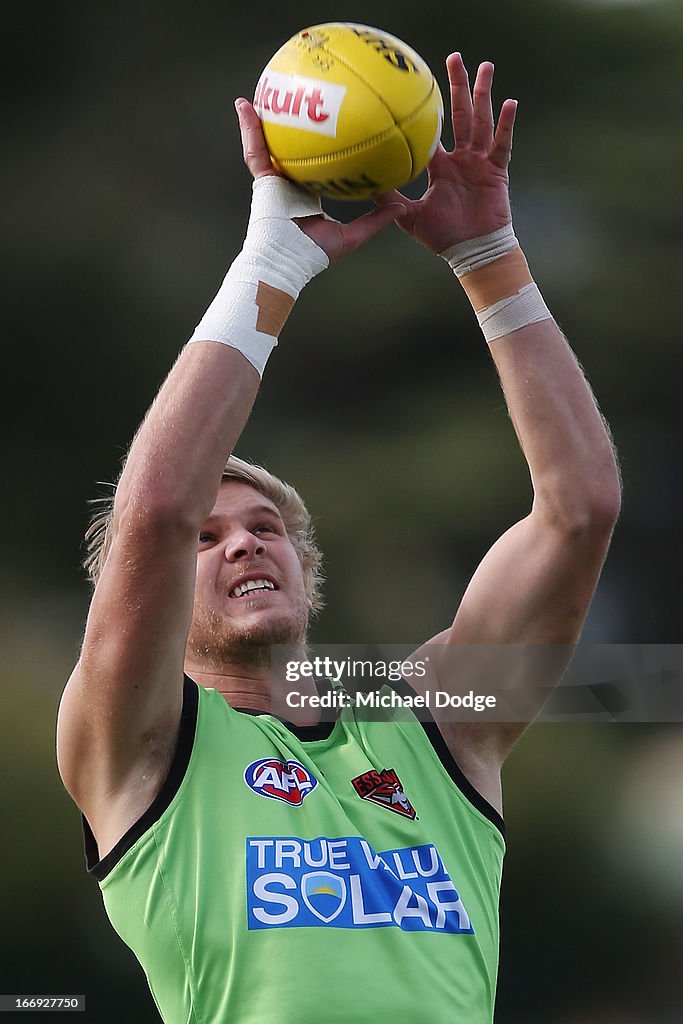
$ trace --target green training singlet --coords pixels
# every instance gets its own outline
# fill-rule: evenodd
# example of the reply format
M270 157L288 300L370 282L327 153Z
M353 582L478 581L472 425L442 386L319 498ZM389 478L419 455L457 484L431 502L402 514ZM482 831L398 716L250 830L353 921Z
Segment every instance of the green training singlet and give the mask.
M370 1020L400 1024L492 1024L498 958L498 902L504 846L501 817L463 777L434 722L422 723L405 707L385 711L384 721L362 721L354 707L341 710L337 720L298 729L273 716L233 710L219 692L199 686L186 677L179 744L168 778L151 807L100 862L92 833L84 820L88 869L98 879L110 921L141 962L165 1024L359 1024Z

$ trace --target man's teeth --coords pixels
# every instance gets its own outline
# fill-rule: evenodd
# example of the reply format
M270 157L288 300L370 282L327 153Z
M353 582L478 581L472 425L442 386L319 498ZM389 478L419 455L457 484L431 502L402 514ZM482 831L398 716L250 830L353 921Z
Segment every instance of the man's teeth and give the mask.
M269 580L265 579L249 580L242 584L238 584L230 593L230 597L240 597L250 591L267 589L268 590L276 590L275 585Z

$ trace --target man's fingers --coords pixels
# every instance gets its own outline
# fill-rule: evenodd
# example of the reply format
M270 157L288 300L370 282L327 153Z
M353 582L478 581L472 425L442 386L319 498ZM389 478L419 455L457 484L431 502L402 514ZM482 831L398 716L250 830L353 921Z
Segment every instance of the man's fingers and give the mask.
M339 255L344 255L354 251L369 239L383 231L406 211L405 203L390 202L385 205L380 203L381 196L375 201L379 204L376 209L346 224L339 225L342 239L342 249Z
M249 101L244 98L238 98L235 102L235 107L239 121L244 161L254 179L268 174L272 175L276 174L272 164L270 154L267 147L258 115Z
M503 104L496 129L493 148L490 153L490 159L492 163L503 169L507 168L510 160L513 138L513 131L517 108L517 100L507 99Z
M372 200L377 206L386 206L390 204L400 204L407 208L411 201L404 196L397 190L392 190L392 191L373 197Z
M491 89L494 71L494 66L491 62L487 61L480 64L473 89L473 105L471 147L475 151L488 152L492 146L494 125L491 95Z
M460 53L450 54L446 61L450 88L451 114L455 148L469 145L471 137L473 108L470 92L468 75Z

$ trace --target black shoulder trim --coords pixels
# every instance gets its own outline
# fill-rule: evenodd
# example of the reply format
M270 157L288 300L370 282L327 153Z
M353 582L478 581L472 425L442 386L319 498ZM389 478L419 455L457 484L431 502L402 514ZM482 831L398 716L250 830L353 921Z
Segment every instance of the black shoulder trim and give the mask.
M450 750L436 722L427 708L420 708L419 718L416 714L416 716L443 766L455 784L468 801L496 827L505 838L505 832L504 819L498 811L482 796L465 776ZM415 690L402 678L396 682L387 684L403 697L415 695Z
M194 744L198 710L198 685L185 674L183 690L183 703L176 751L166 779L160 791L150 806L128 830L107 855L100 860L97 844L87 819L82 815L86 864L88 873L94 876L98 881L102 881L145 832L160 818L175 796L185 776Z

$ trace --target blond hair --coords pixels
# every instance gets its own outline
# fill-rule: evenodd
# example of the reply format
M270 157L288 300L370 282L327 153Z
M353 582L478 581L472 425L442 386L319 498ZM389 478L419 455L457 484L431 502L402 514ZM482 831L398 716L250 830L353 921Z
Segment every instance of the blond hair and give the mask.
M322 570L322 554L316 543L314 529L310 514L296 489L262 467L231 455L223 471L221 482L234 481L247 484L273 502L281 516L288 536L298 556L303 572L305 591L311 605L311 614L316 614L323 608L322 587L324 576ZM83 561L83 565L93 585L97 584L111 546L113 514L116 484L107 484L112 490L111 495L94 499L89 503L97 506L84 537L86 556Z

